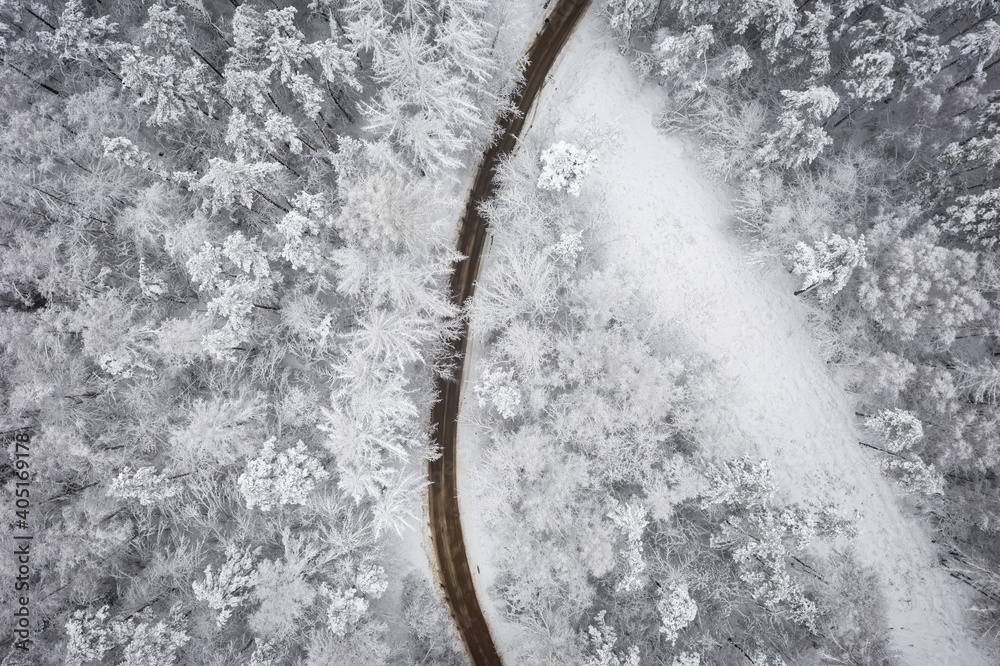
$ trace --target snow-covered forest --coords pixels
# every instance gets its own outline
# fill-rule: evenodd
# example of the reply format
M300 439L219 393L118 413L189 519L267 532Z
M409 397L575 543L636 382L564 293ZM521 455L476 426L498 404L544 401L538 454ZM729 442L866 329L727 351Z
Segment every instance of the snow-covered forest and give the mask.
M420 525L425 459L436 454L429 442L430 379L452 362L437 351L453 331L456 314L445 289L464 184L517 80L528 11L481 0L381 2L59 2L0 3L3 181L0 280L2 357L5 509L15 510L15 481L30 478L30 651L14 647L17 618L2 619L4 663L273 664L451 663L461 655L418 539L399 540ZM16 609L17 554L4 546L2 607ZM30 457L15 466L14 434L30 437Z
M474 298L460 309L449 294L458 225L481 154L495 141L528 65L523 55L558 0L0 0L0 421L5 543L0 555L2 664L267 665L466 664L427 537L427 462L436 459L435 381L464 382L459 434L462 517L478 594L504 663L604 666L985 664L1000 658L1000 106L1000 4L986 0L596 0L495 177L496 194L481 206L491 234ZM823 411L803 443L775 424L800 423ZM742 299L748 284L776 304L772 310ZM780 397L744 419L750 395ZM452 353L469 326L468 364ZM636 229L666 243L636 241Z

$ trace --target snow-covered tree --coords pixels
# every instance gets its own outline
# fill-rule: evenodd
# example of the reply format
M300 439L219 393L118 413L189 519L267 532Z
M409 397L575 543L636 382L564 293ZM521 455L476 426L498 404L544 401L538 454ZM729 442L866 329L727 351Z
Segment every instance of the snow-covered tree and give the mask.
M273 279L270 265L266 255L255 238L247 238L240 230L229 235L220 247L206 241L201 249L187 260L187 267L192 279L200 284L203 291L213 296L208 303L208 314L223 319L223 326L206 335L203 341L212 352L222 358L231 358L231 349L251 335L251 313L256 305L266 305L273 292Z
M356 588L344 589L333 589L327 588L323 591L328 599L327 614L327 626L333 634L342 638L355 628L368 611L369 602Z
M797 26L798 8L793 0L740 0L734 2L730 10L735 18L734 33L743 35L754 25L762 34L761 45L771 62L775 62L781 53L780 48L794 33ZM702 3L702 9L712 13L712 3Z
M778 121L779 125L776 131L765 136L765 141L758 154L762 161L769 164L779 164L789 168L793 168L812 162L833 141L822 126L823 122L839 107L840 99L828 86L815 86L803 91L782 90L785 101Z
M248 463L246 470L238 477L238 483L248 507L259 507L261 511L268 512L273 508L288 504L303 504L318 481L328 478L329 474L314 457L308 455L304 442L300 440L294 446L279 453L275 451L275 439L271 438L265 442L259 456Z
M322 236L323 231L333 225L333 218L325 213L325 204L322 195L312 195L302 191L293 201L293 210L286 214L274 229L279 232L284 242L281 256L291 263L293 269L304 269L311 273L316 273L328 259Z
M122 623L110 620L109 605L104 605L96 611L76 610L70 617L66 624L66 632L68 640L66 651L66 666L82 666L102 659L106 653L118 646L125 638L125 629Z
M880 435L887 450L893 453L897 453L910 447L923 437L923 427L918 417L912 412L896 408L892 409L880 410L878 414L866 419L865 425Z
M256 571L256 560L260 553L260 548L253 551L230 544L225 551L226 560L216 575L211 564L206 568L204 581L193 581L192 586L196 598L205 603L217 613L217 623L220 628L227 623L236 609L250 598Z
M1000 50L1000 25L995 21L991 19L985 21L978 29L960 36L954 40L953 45L964 56L974 58L976 62L976 69L981 70L986 63L992 60Z
M209 161L209 168L197 182L200 187L210 190L211 195L205 198L205 207L211 209L213 216L220 210L233 210L237 204L251 210L256 195L276 206L278 205L262 192L282 169L280 164L269 161L246 161L242 156L233 161L213 156Z
M647 566L644 556L643 535L648 523L648 508L638 501L633 501L623 504L611 498L611 510L607 515L619 529L624 532L626 540L626 568L624 576L617 587L627 593L642 586L642 576Z
M177 495L181 489L178 484L174 483L167 477L156 472L154 467L148 466L133 470L123 470L110 484L107 492L109 496L121 499L135 499L143 506L149 507L158 506L166 500Z
M660 634L674 646L680 631L693 622L697 614L697 605L690 596L686 585L674 585L668 590L661 589L661 597L656 606L661 618Z
M114 48L104 42L110 36L120 31L118 24L111 22L107 16L88 17L84 9L82 0L67 0L59 19L58 28L53 32L42 32L38 34L40 44L64 61L76 61L95 56L101 58Z
M941 473L932 465L927 464L915 457L906 459L898 458L886 459L880 463L886 474L895 479L905 490L926 495L938 495L944 493L945 481Z
M185 615L179 603L172 608L167 619L158 621L148 620L129 626L129 639L122 653L122 659L117 666L171 666L177 662L178 652L192 639L183 628Z
M501 418L508 419L514 418L520 410L521 398L521 391L513 380L513 372L509 370L504 370L486 365L481 370L480 382L473 386L473 392L476 396L480 408L493 407Z
M864 235L856 239L845 238L835 234L830 234L811 245L801 242L797 244L794 256L793 273L802 276L803 286L796 294L814 290L822 301L826 301L842 291L856 268L866 266L866 247Z
M658 74L681 94L698 94L706 88L709 71L707 54L716 40L712 25L707 24L695 26L678 35L663 30L658 33L652 51L653 58L658 66Z
M957 198L954 204L947 209L946 214L945 228L965 239L991 249L995 247L1000 237L1000 189L989 189L979 194L965 195ZM989 160L1000 163L1000 151Z
M595 623L588 627L586 636L590 654L585 658L584 666L638 666L640 662L639 648L635 646L630 647L627 652L623 654L614 650L618 641L618 635L614 628L605 623L606 611L601 610L595 617Z
M579 196L581 182L584 176L591 171L596 162L596 155L564 141L559 141L546 150L542 152L540 157L542 168L537 184L537 188L558 191L566 190L575 196Z
M859 287L859 303L881 327L904 340L919 340L924 346L950 345L962 326L981 317L988 305L978 288L977 279L980 269L979 257L975 253L956 247L945 247L936 242L940 235L934 228L926 228L914 236L898 240L879 257L879 272L869 271Z
M634 31L642 26L646 22L656 9L656 3L651 0L604 0L603 8L609 18L609 24L618 37L623 49L626 47Z
M149 123L160 126L182 122L193 112L205 111L200 104L205 104L210 110L212 97L208 67L192 52L184 20L176 7L165 8L161 3L149 7L148 19L143 28L143 48L133 46L122 51L121 62L122 84L136 93L136 105L152 106Z
M769 465L743 458L735 461L728 461L714 468L711 474L712 486L702 499L702 506L709 511L723 509L711 538L712 547L727 550L732 558L736 574L754 598L770 610L780 613L792 621L811 628L815 627L818 609L789 571L788 563L793 553L802 549L816 536L853 536L855 532L853 521L838 514L834 507L828 506L816 510L798 505L779 507L773 505L771 497L775 489Z
M895 83L892 73L895 63L895 56L882 50L857 56L852 63L845 86L852 98L868 103L880 100L891 94Z

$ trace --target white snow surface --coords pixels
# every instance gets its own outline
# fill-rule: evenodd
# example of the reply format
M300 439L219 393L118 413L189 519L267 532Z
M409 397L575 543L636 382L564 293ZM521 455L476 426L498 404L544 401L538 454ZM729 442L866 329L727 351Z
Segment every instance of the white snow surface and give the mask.
M646 285L651 313L681 329L695 351L714 360L723 376L732 380L726 391L716 444L705 453L725 459L744 454L770 459L785 500L835 501L845 512L858 512L860 534L854 544L858 558L878 571L883 580L894 647L904 665L966 666L993 663L976 643L968 627L969 592L938 565L928 531L877 468L876 454L858 446L857 420L849 396L827 370L808 329L806 305L791 294L799 285L783 272L764 272L754 265L732 229L726 193L702 172L684 142L656 131L654 121L663 106L663 92L653 83L640 83L618 51L598 11L592 8L558 60L530 118L528 131L541 145L564 139L587 148L588 125L612 122L620 133L617 149L601 151L595 170L582 185L603 190L608 223L603 232L610 261L629 268ZM467 423L459 431L459 490L467 547L480 598L501 653L515 653L519 632L490 601L487 590L493 578L490 534L482 526L469 486L483 436ZM471 350L466 379L473 381L478 349Z

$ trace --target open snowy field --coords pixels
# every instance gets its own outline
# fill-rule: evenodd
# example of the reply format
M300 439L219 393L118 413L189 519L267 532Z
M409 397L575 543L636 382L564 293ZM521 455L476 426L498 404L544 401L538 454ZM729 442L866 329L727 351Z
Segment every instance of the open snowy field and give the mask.
M617 50L596 10L591 10L555 67L535 109L528 132L545 145L562 139L586 147L595 127L613 127L616 138L600 149L598 165L583 186L604 192L608 225L602 232L610 259L644 281L651 314L673 323L689 338L693 350L710 358L733 384L723 392L716 448L706 454L729 459L743 454L771 459L779 486L790 501L834 501L847 513L858 512L860 534L854 543L859 559L879 571L884 583L895 647L905 664L975 665L991 663L968 630L965 613L972 603L967 591L938 564L927 530L903 503L899 491L883 478L874 459L859 444L851 398L831 377L809 334L806 307L791 294L798 286L790 276L763 272L751 263L730 225L726 196L699 168L682 141L662 135L653 126L662 104L662 93L654 85L641 85ZM460 490L468 551L484 609L493 626L500 651L517 641L516 632L504 627L486 592L491 579L490 536L478 527L476 505ZM467 424L459 438L460 489L468 487L477 456L475 430ZM475 370L476 348L466 368Z

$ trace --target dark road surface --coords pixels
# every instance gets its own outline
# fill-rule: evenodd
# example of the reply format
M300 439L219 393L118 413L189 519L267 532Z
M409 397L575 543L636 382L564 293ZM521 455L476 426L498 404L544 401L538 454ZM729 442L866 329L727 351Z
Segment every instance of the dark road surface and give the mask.
M466 323L451 348L460 356L454 380L438 379L439 400L431 413L442 456L428 465L429 487L428 508L432 539L437 560L438 574L457 629L475 666L495 666L501 662L477 598L464 543L457 498L456 453L457 422L468 330ZM484 154L470 192L459 230L457 248L467 259L457 262L451 281L452 300L461 307L473 293L487 234L487 223L477 211L478 205L492 196L495 190L494 177L498 161L515 149L527 115L555 60L589 5L590 0L558 0L527 53L528 59L524 85L514 100L520 114L501 123L503 133L497 143Z

